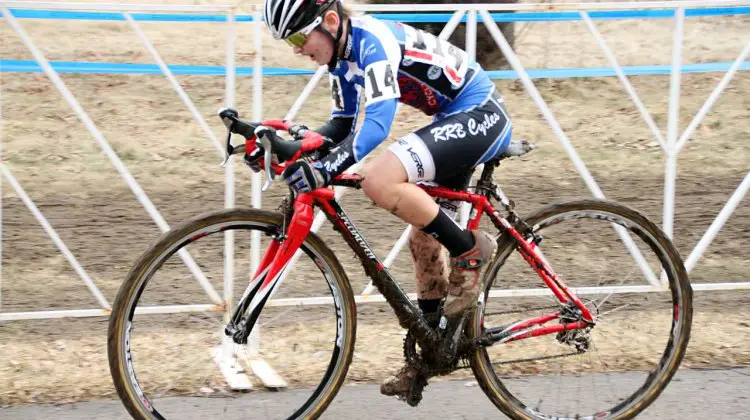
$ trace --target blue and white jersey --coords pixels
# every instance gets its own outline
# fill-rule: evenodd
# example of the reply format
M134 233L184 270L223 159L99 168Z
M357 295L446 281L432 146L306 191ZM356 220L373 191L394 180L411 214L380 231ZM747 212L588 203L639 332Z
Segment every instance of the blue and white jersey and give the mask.
M332 117L358 117L360 97L364 89L365 101L365 118L354 139L351 149L355 161L360 160L387 138L394 118L398 101L418 109L438 120L447 115L473 108L485 102L495 90L495 86L476 62L469 59L466 52L430 34L401 23L382 21L368 16L349 19L350 26L344 55L330 75L330 81L333 100Z

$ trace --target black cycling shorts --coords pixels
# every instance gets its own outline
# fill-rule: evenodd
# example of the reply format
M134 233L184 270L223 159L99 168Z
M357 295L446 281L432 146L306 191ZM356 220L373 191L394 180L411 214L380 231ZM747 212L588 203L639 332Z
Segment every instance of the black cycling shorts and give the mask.
M512 125L502 100L497 93L493 93L483 104L473 108L437 118L431 124L405 136L390 146L389 150L397 156L406 170L409 178L409 182L432 181L442 186L455 189L464 189L468 184L475 167L492 159L503 153L510 142L512 129Z

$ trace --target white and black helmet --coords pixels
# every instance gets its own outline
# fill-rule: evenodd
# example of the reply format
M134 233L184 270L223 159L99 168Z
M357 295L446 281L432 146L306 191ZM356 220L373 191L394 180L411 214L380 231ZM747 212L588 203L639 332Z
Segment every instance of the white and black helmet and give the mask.
M320 16L340 1L338 0L265 0L264 9L264 18L267 25L272 34L275 39L284 39L306 27L312 23Z

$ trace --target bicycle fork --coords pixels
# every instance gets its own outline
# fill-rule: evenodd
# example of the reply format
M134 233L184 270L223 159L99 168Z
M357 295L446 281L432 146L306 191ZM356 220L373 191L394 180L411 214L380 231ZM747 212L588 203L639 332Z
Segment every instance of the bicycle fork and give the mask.
M313 219L313 197L309 194L301 194L295 199L293 216L283 238L274 237L265 252L257 269L234 312L229 323L225 329L225 334L230 337L238 344L245 344L257 320L267 301L278 286L284 270L300 247L311 230Z

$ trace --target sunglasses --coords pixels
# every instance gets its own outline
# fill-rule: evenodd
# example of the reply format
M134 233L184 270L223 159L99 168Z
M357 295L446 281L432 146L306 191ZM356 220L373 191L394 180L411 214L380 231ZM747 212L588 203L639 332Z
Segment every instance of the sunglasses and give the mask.
M286 43L293 47L303 48L313 30L321 24L323 19L319 15L313 22L299 31L285 38Z

